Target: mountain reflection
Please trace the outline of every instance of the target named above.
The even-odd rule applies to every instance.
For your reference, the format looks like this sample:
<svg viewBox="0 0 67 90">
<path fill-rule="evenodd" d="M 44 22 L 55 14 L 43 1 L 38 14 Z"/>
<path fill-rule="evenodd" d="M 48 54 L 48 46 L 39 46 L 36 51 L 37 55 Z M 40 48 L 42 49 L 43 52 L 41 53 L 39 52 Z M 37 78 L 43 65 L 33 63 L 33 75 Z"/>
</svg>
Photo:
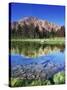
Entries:
<svg viewBox="0 0 67 90">
<path fill-rule="evenodd" d="M 16 42 L 11 42 L 11 47 L 10 51 L 11 49 L 10 53 L 23 55 L 31 57 L 37 57 L 43 55 L 44 55 L 55 52 L 60 51 L 58 52 L 63 52 L 65 47 L 64 45 L 50 45 L 42 44 L 34 42 L 22 42 L 14 41 Z"/>
</svg>

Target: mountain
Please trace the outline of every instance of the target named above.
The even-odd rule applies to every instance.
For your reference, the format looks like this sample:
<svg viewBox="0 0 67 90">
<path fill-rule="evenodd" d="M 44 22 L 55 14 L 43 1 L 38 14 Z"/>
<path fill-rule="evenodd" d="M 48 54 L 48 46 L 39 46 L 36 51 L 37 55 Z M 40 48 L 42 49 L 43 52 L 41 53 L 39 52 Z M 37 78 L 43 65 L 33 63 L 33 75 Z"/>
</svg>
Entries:
<svg viewBox="0 0 67 90">
<path fill-rule="evenodd" d="M 19 37 L 24 38 L 43 38 L 56 37 L 64 37 L 65 35 L 65 27 L 64 26 L 56 25 L 55 23 L 49 22 L 46 20 L 39 19 L 35 17 L 24 17 L 24 18 L 16 22 L 12 22 L 10 27 L 11 31 L 11 36 L 13 37 L 17 36 L 19 39 Z"/>
</svg>

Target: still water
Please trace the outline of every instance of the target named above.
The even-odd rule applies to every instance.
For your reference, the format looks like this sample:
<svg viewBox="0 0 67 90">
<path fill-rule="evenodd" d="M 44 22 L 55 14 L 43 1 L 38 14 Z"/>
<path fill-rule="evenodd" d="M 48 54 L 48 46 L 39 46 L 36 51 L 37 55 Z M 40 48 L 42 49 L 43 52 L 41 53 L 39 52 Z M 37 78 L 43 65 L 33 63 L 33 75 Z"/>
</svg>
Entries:
<svg viewBox="0 0 67 90">
<path fill-rule="evenodd" d="M 63 52 L 65 47 L 63 46 L 65 45 L 49 45 L 45 44 L 47 45 L 43 44 L 42 44 L 34 42 L 22 42 L 14 41 L 16 42 L 11 42 L 11 50 L 10 48 L 11 54 L 15 54 L 24 55 L 30 57 L 35 57 L 33 58 L 38 57 L 44 55 L 45 55 L 57 52 Z"/>
<path fill-rule="evenodd" d="M 12 42 L 11 45 L 11 50 L 10 48 L 11 53 L 10 51 L 11 55 L 10 53 L 11 68 L 16 67 L 19 65 L 21 66 L 22 65 L 28 65 L 30 68 L 30 64 L 32 67 L 34 65 L 33 69 L 34 68 L 35 68 L 39 70 L 39 67 L 41 70 L 42 67 L 46 69 L 47 72 L 47 70 L 50 71 L 50 69 L 52 73 L 60 71 L 65 69 L 65 49 L 64 45 L 48 45 L 36 43 L 24 42 Z"/>
</svg>

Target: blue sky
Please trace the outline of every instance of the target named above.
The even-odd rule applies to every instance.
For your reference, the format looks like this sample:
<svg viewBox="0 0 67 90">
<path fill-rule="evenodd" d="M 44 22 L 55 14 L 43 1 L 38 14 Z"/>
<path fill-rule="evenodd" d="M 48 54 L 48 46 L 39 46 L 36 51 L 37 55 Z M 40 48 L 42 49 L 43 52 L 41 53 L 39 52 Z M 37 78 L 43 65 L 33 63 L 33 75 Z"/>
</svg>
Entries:
<svg viewBox="0 0 67 90">
<path fill-rule="evenodd" d="M 31 16 L 36 17 L 40 19 L 49 20 L 47 21 L 52 22 L 60 25 L 64 25 L 65 21 L 64 18 L 65 20 L 65 7 L 63 6 L 58 6 L 54 5 L 56 6 L 52 5 L 48 5 L 36 4 L 30 4 L 16 3 L 11 3 L 11 21 L 17 21 L 24 17 L 26 17 Z"/>
</svg>

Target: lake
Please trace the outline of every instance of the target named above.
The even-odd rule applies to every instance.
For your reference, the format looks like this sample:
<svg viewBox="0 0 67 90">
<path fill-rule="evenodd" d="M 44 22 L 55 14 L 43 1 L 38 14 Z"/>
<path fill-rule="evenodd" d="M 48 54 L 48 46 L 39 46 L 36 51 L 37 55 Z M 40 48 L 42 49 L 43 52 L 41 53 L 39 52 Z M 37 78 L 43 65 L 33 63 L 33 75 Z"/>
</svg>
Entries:
<svg viewBox="0 0 67 90">
<path fill-rule="evenodd" d="M 35 42 L 24 42 L 20 41 L 22 42 L 14 41 L 11 43 L 10 53 L 12 54 L 16 54 L 23 55 L 30 57 L 35 57 L 33 58 L 38 57 L 44 55 L 46 55 L 50 53 L 59 52 L 63 52 L 65 47 L 64 45 L 54 45 L 42 44 Z"/>
<path fill-rule="evenodd" d="M 63 45 L 52 45 L 42 44 L 34 42 L 30 43 L 32 42 L 21 42 L 15 41 L 17 42 L 13 41 L 15 42 L 11 42 L 10 54 L 9 57 L 10 55 L 11 69 L 11 77 L 15 78 L 19 78 L 23 79 L 27 78 L 28 79 L 38 79 L 40 77 L 42 79 L 47 79 L 51 77 L 55 74 L 62 71 L 65 71 L 65 46 Z"/>
</svg>

